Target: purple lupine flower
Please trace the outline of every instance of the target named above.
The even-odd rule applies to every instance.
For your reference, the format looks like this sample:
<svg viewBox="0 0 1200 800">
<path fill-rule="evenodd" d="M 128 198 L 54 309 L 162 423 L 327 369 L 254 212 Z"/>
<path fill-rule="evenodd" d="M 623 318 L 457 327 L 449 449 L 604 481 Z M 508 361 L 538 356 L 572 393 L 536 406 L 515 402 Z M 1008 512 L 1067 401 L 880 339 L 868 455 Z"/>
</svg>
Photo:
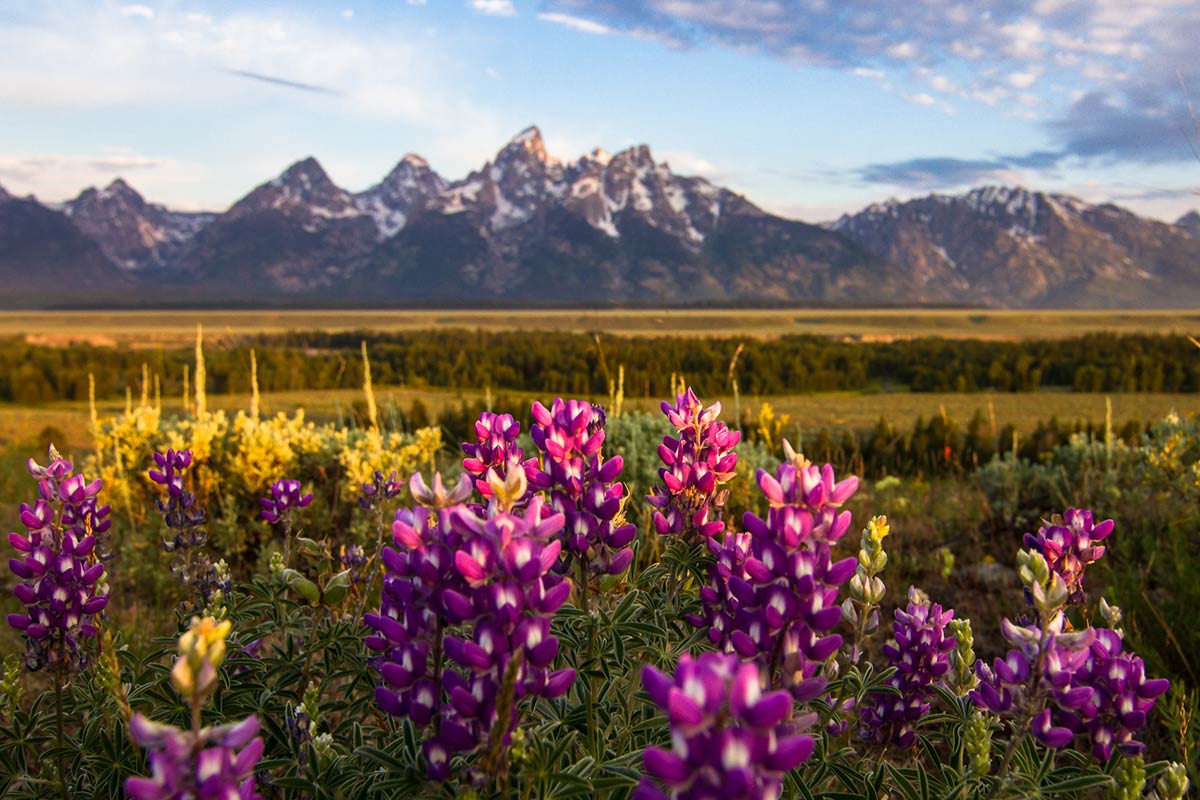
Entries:
<svg viewBox="0 0 1200 800">
<path fill-rule="evenodd" d="M 224 800 L 262 800 L 255 791 L 255 769 L 263 751 L 263 740 L 257 737 L 260 725 L 255 715 L 240 722 L 202 729 L 197 732 L 181 730 L 172 726 L 153 722 L 140 714 L 134 714 L 129 723 L 131 738 L 149 752 L 148 761 L 151 777 L 129 777 L 123 787 L 132 800 L 182 800 L 186 798 L 208 798 Z"/>
<path fill-rule="evenodd" d="M 834 563 L 831 549 L 851 525 L 851 512 L 837 510 L 857 488 L 857 478 L 835 482 L 832 467 L 799 466 L 789 462 L 780 465 L 774 476 L 760 469 L 756 480 L 771 504 L 766 521 L 748 511 L 743 520 L 747 533 L 727 535 L 722 543 L 708 542 L 716 560 L 710 568 L 711 583 L 699 592 L 706 613 L 688 617 L 691 624 L 709 627 L 708 639 L 720 648 L 757 661 L 765 669 L 772 684 L 791 689 L 796 699 L 802 702 L 820 694 L 827 682 L 820 674 L 824 662 L 841 646 L 842 637 L 830 633 L 842 617 L 837 601 L 839 587 L 853 575 L 857 561 L 854 556 Z"/>
<path fill-rule="evenodd" d="M 425 743 L 425 752 L 432 776 L 445 777 L 450 753 L 483 745 L 504 713 L 509 715 L 500 735 L 506 743 L 519 721 L 519 700 L 528 697 L 556 698 L 567 692 L 576 677 L 573 669 L 552 670 L 552 663 L 558 654 L 558 640 L 550 634 L 550 619 L 566 601 L 571 589 L 570 581 L 551 572 L 561 552 L 560 531 L 565 521 L 562 513 L 544 514 L 543 499 L 535 494 L 522 514 L 494 511 L 486 520 L 467 508 L 456 509 L 450 522 L 463 538 L 463 545 L 455 554 L 455 569 L 467 585 L 466 591 L 452 599 L 456 604 L 464 600 L 464 621 L 474 625 L 469 637 L 447 636 L 444 641 L 446 655 L 463 670 L 462 674 L 448 670 L 442 677 L 449 701 L 438 735 Z M 506 709 L 500 704 L 506 679 L 513 681 L 512 704 Z"/>
<path fill-rule="evenodd" d="M 361 492 L 358 502 L 359 506 L 364 509 L 370 509 L 384 501 L 393 499 L 398 496 L 403 489 L 403 484 L 396 480 L 396 472 L 392 471 L 386 478 L 380 471 L 375 470 L 372 481 L 361 485 Z"/>
<path fill-rule="evenodd" d="M 627 569 L 633 558 L 631 543 L 636 536 L 636 525 L 614 523 L 620 513 L 624 486 L 617 481 L 624 464 L 620 456 L 605 459 L 601 452 L 605 436 L 605 416 L 602 408 L 583 401 L 557 398 L 549 410 L 539 402 L 533 403 L 532 412 L 535 422 L 531 430 L 533 442 L 545 455 L 543 476 L 539 476 L 539 484 L 550 487 L 550 508 L 565 515 L 564 540 L 567 554 L 584 562 L 593 574 L 620 574 Z"/>
<path fill-rule="evenodd" d="M 536 458 L 525 459 L 523 450 L 516 443 L 520 430 L 520 424 L 509 414 L 500 415 L 484 411 L 475 424 L 476 443 L 465 442 L 460 446 L 467 457 L 462 461 L 464 470 L 474 477 L 476 490 L 486 499 L 492 498 L 492 489 L 488 480 L 489 473 L 494 473 L 503 480 L 508 471 L 518 465 L 524 468 L 529 486 L 538 486 L 540 472 Z"/>
<path fill-rule="evenodd" d="M 655 508 L 654 523 L 659 534 L 681 534 L 689 538 L 698 536 L 703 540 L 719 534 L 725 527 L 719 516 L 729 493 L 719 487 L 733 477 L 738 459 L 734 449 L 741 437 L 740 433 L 731 431 L 718 420 L 721 409 L 719 402 L 705 409 L 691 388 L 678 396 L 674 406 L 664 400 L 662 409 L 679 436 L 666 436 L 657 450 L 665 466 L 658 471 L 663 485 L 654 487 L 647 500 Z"/>
<path fill-rule="evenodd" d="M 668 716 L 674 746 L 669 750 L 650 746 L 644 753 L 644 768 L 655 780 L 644 778 L 634 793 L 635 800 L 707 800 L 726 797 L 736 800 L 775 800 L 780 794 L 784 774 L 810 758 L 816 742 L 812 736 L 799 732 L 811 724 L 812 716 L 792 721 L 793 698 L 784 690 L 764 693 L 757 666 L 740 662 L 736 655 L 707 652 L 698 657 L 682 654 L 674 676 L 669 676 L 648 665 L 643 668 L 643 686 L 650 697 Z"/>
<path fill-rule="evenodd" d="M 389 714 L 411 718 L 420 727 L 441 713 L 443 694 L 439 675 L 427 676 L 431 652 L 441 649 L 443 628 L 461 622 L 474 612 L 465 595 L 469 588 L 454 568 L 454 553 L 465 545 L 462 536 L 451 523 L 451 514 L 461 505 L 438 508 L 398 509 L 393 527 L 394 547 L 386 547 L 380 552 L 385 572 L 379 612 L 364 615 L 364 623 L 375 632 L 364 640 L 369 648 L 379 654 L 369 660 L 384 680 L 375 693 L 377 704 Z M 464 474 L 453 495 L 469 494 L 471 480 Z M 435 486 L 441 486 L 440 475 L 434 478 Z M 414 497 L 423 497 L 425 493 L 414 490 Z M 410 483 L 417 485 L 416 474 Z"/>
<path fill-rule="evenodd" d="M 281 479 L 273 483 L 270 487 L 270 496 L 260 499 L 260 504 L 262 508 L 261 517 L 269 523 L 273 524 L 283 519 L 286 523 L 295 509 L 306 507 L 311 503 L 313 497 L 312 493 L 301 494 L 301 482 L 293 479 Z"/>
<path fill-rule="evenodd" d="M 22 502 L 19 514 L 28 534 L 9 533 L 9 541 L 21 557 L 10 559 L 9 566 L 18 580 L 12 591 L 25 607 L 25 614 L 8 614 L 8 624 L 21 632 L 26 642 L 26 666 L 33 671 L 45 666 L 79 668 L 84 662 L 79 640 L 96 636 L 94 618 L 107 606 L 109 598 L 103 578 L 105 570 L 96 553 L 97 536 L 92 532 L 99 523 L 107 530 L 107 506 L 98 507 L 96 498 L 103 484 L 99 479 L 89 482 L 81 475 L 72 474 L 73 466 L 50 447 L 50 464 L 43 468 L 30 458 L 29 471 L 38 481 L 40 497 L 32 507 Z"/>
<path fill-rule="evenodd" d="M 939 604 L 932 603 L 915 588 L 910 588 L 908 605 L 904 610 L 896 609 L 893 625 L 894 644 L 885 645 L 883 650 L 895 672 L 886 684 L 899 693 L 875 692 L 869 694 L 860 716 L 862 738 L 881 743 L 893 742 L 902 747 L 910 747 L 916 744 L 915 722 L 929 711 L 934 686 L 950 669 L 949 653 L 956 645 L 956 638 L 946 635 L 945 627 L 954 616 L 953 610 L 943 610 Z"/>
<path fill-rule="evenodd" d="M 1024 545 L 1037 551 L 1045 558 L 1050 570 L 1060 576 L 1068 589 L 1068 605 L 1082 605 L 1086 600 L 1083 585 L 1085 568 L 1099 559 L 1105 553 L 1105 546 L 1097 544 L 1113 532 L 1114 523 L 1111 519 L 1095 523 L 1091 511 L 1071 508 L 1061 517 L 1055 516 L 1049 525 L 1042 526 L 1036 534 L 1026 533 L 1024 537 Z"/>
<path fill-rule="evenodd" d="M 189 616 L 207 606 L 217 590 L 224 590 L 217 568 L 202 549 L 207 540 L 206 515 L 202 509 L 196 508 L 196 496 L 185 489 L 184 474 L 194 459 L 191 450 L 154 452 L 155 467 L 146 473 L 152 482 L 167 489 L 166 499 L 156 498 L 155 507 L 162 516 L 168 532 L 162 539 L 165 551 L 176 554 L 170 566 L 172 574 L 186 587 L 193 587 L 198 593 L 198 597 L 184 599 L 181 603 L 184 616 Z"/>
<path fill-rule="evenodd" d="M 1062 688 L 1055 687 L 1051 703 L 1033 720 L 1031 732 L 1048 747 L 1062 747 L 1071 744 L 1077 734 L 1083 735 L 1097 760 L 1108 761 L 1115 748 L 1130 756 L 1144 753 L 1145 745 L 1134 738 L 1136 731 L 1143 727 L 1157 698 L 1170 688 L 1167 679 L 1146 679 L 1143 659 L 1124 651 L 1122 637 L 1113 630 L 1097 629 L 1091 643 L 1066 678 L 1061 678 Z"/>
<path fill-rule="evenodd" d="M 339 561 L 343 569 L 349 571 L 352 583 L 363 583 L 368 577 L 364 569 L 368 561 L 364 548 L 360 545 L 353 544 L 351 545 L 343 545 L 339 557 Z"/>
</svg>

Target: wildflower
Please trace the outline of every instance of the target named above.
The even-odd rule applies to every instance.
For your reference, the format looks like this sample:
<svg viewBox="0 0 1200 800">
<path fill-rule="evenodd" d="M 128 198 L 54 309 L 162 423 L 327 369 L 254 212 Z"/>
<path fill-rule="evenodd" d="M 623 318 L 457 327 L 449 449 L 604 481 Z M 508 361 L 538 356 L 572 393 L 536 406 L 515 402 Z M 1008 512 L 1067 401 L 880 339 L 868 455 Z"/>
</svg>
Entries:
<svg viewBox="0 0 1200 800">
<path fill-rule="evenodd" d="M 820 674 L 822 666 L 842 645 L 842 636 L 830 633 L 844 614 L 837 602 L 838 590 L 856 570 L 855 557 L 833 562 L 831 548 L 851 525 L 850 512 L 836 510 L 858 487 L 853 478 L 835 484 L 832 468 L 800 467 L 791 462 L 780 464 L 774 476 L 760 469 L 756 479 L 771 505 L 766 521 L 749 512 L 742 519 L 747 533 L 727 535 L 722 543 L 709 542 L 716 561 L 710 568 L 711 583 L 699 591 L 706 614 L 688 617 L 692 625 L 709 625 L 709 640 L 726 651 L 760 662 L 772 684 L 790 688 L 801 703 L 820 694 L 827 682 Z"/>
<path fill-rule="evenodd" d="M 1051 571 L 1059 575 L 1066 586 L 1069 605 L 1082 605 L 1086 599 L 1083 587 L 1084 569 L 1099 559 L 1105 553 L 1105 546 L 1097 544 L 1113 532 L 1114 522 L 1110 519 L 1095 524 L 1091 511 L 1086 510 L 1068 509 L 1062 517 L 1055 516 L 1049 525 L 1042 526 L 1036 534 L 1026 533 L 1024 537 L 1025 546 L 1035 550 L 1045 558 Z"/>
<path fill-rule="evenodd" d="M 230 621 L 218 622 L 210 617 L 192 619 L 189 629 L 180 636 L 178 644 L 179 655 L 171 672 L 173 686 L 192 708 L 193 728 L 187 731 L 152 721 L 140 713 L 134 713 L 129 724 L 131 738 L 149 752 L 150 777 L 129 777 L 125 783 L 125 792 L 135 800 L 183 800 L 187 798 L 226 798 L 242 800 L 262 800 L 255 790 L 255 769 L 264 747 L 263 740 L 256 737 L 261 723 L 255 715 L 241 721 L 214 727 L 200 727 L 201 708 L 217 684 L 217 668 L 223 663 L 226 653 L 226 640 L 231 628 Z"/>
<path fill-rule="evenodd" d="M 679 436 L 666 436 L 657 451 L 665 466 L 658 471 L 663 485 L 656 486 L 647 499 L 654 508 L 654 526 L 659 533 L 707 539 L 725 530 L 720 514 L 729 492 L 718 488 L 733 477 L 738 459 L 734 449 L 741 437 L 740 433 L 731 431 L 718 420 L 721 409 L 719 402 L 705 409 L 690 388 L 678 397 L 674 406 L 664 400 L 661 408 Z"/>
<path fill-rule="evenodd" d="M 393 499 L 400 494 L 403 488 L 402 484 L 396 480 L 396 472 L 392 471 L 386 479 L 379 470 L 375 470 L 372 481 L 361 484 L 361 492 L 358 502 L 359 506 L 364 509 L 370 509 L 384 501 Z"/>
<path fill-rule="evenodd" d="M 550 508 L 565 515 L 564 538 L 566 553 L 584 563 L 593 574 L 619 574 L 629 567 L 633 556 L 630 544 L 636 535 L 636 526 L 622 523 L 625 517 L 621 514 L 624 486 L 617 481 L 624 464 L 620 456 L 605 459 L 601 452 L 605 436 L 603 409 L 579 400 L 565 400 L 557 398 L 550 409 L 535 401 L 532 411 L 535 421 L 531 433 L 535 445 L 545 454 L 544 473 L 539 478 L 539 484 L 550 487 Z"/>
<path fill-rule="evenodd" d="M 301 495 L 301 483 L 297 480 L 282 479 L 277 481 L 270 486 L 270 496 L 260 500 L 262 519 L 272 524 L 282 520 L 287 523 L 295 509 L 309 506 L 314 496 L 310 493 Z"/>
<path fill-rule="evenodd" d="M 168 725 L 152 722 L 139 712 L 130 719 L 130 734 L 135 742 L 149 751 L 148 762 L 152 777 L 130 777 L 125 781 L 124 790 L 134 800 L 179 800 L 183 798 L 237 798 L 241 800 L 262 800 L 255 791 L 255 769 L 263 751 L 263 740 L 257 737 L 259 722 L 255 715 L 240 722 L 193 731 L 183 731 Z"/>
<path fill-rule="evenodd" d="M 9 567 L 18 580 L 12 592 L 25 607 L 25 614 L 8 614 L 8 625 L 20 631 L 26 642 L 26 666 L 33 671 L 45 666 L 79 668 L 84 661 L 81 640 L 96 636 L 95 616 L 107 606 L 109 598 L 103 578 L 105 569 L 96 552 L 97 540 L 94 530 L 107 526 L 107 506 L 97 506 L 96 498 L 103 484 L 99 479 L 88 483 L 84 476 L 72 474 L 73 466 L 50 447 L 50 464 L 43 468 L 30 458 L 28 471 L 38 480 L 40 497 L 32 507 L 22 502 L 19 514 L 27 534 L 9 533 L 9 542 L 18 552 L 19 558 L 10 559 Z"/>
<path fill-rule="evenodd" d="M 929 711 L 934 686 L 950 669 L 949 653 L 957 646 L 954 637 L 945 635 L 945 628 L 953 617 L 953 610 L 943 610 L 939 604 L 933 603 L 914 587 L 909 589 L 909 600 L 905 609 L 896 609 L 893 627 L 894 643 L 885 645 L 883 650 L 895 672 L 886 684 L 897 693 L 871 692 L 861 714 L 862 737 L 879 743 L 894 742 L 901 747 L 910 747 L 916 744 L 915 723 Z"/>
<path fill-rule="evenodd" d="M 536 458 L 524 459 L 524 451 L 515 443 L 520 431 L 520 424 L 509 414 L 499 415 L 484 411 L 475 424 L 476 442 L 462 442 L 462 449 L 467 456 L 462 462 L 464 470 L 475 478 L 475 487 L 484 498 L 490 499 L 493 493 L 490 477 L 497 476 L 502 479 L 514 470 L 524 470 L 528 483 L 536 485 L 536 476 L 540 473 Z"/>
<path fill-rule="evenodd" d="M 674 746 L 669 750 L 651 746 L 644 752 L 644 766 L 651 777 L 643 778 L 633 796 L 639 800 L 722 798 L 773 800 L 780 795 L 783 776 L 812 756 L 815 738 L 799 732 L 812 718 L 792 721 L 792 697 L 785 691 L 764 693 L 756 665 L 741 663 L 736 655 L 707 652 L 695 658 L 684 653 L 673 676 L 669 676 L 648 665 L 643 669 L 643 685 L 652 700 L 667 713 Z"/>
<path fill-rule="evenodd" d="M 182 601 L 181 608 L 185 615 L 207 608 L 228 591 L 217 568 L 202 549 L 207 540 L 206 516 L 203 510 L 196 508 L 196 496 L 185 489 L 184 473 L 193 461 L 192 451 L 168 449 L 165 453 L 154 452 L 156 468 L 149 469 L 148 476 L 153 483 L 163 486 L 168 490 L 166 500 L 156 498 L 156 508 L 162 516 L 169 535 L 163 538 L 164 550 L 176 554 L 171 564 L 171 572 L 186 587 L 192 587 L 198 592 L 199 598 L 188 598 Z"/>
</svg>

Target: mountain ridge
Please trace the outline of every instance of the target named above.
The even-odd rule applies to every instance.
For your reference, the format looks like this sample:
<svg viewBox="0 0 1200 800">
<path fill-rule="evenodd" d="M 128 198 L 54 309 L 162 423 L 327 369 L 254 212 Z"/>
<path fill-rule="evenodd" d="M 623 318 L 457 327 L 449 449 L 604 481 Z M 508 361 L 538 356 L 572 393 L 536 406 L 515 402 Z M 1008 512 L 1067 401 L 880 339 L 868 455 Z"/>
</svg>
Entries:
<svg viewBox="0 0 1200 800">
<path fill-rule="evenodd" d="M 337 185 L 313 155 L 298 160 L 219 213 L 178 212 L 147 201 L 121 178 L 54 207 L 33 203 L 58 220 L 42 216 L 39 231 L 66 244 L 39 243 L 42 268 L 78 278 L 89 268 L 103 282 L 118 279 L 96 262 L 95 251 L 115 270 L 127 302 L 148 305 L 413 305 L 417 304 L 564 305 L 973 305 L 997 307 L 1103 307 L 1200 305 L 1200 220 L 1194 210 L 1173 224 L 1146 219 L 1111 204 L 1092 205 L 1072 196 L 999 186 L 874 204 L 821 226 L 779 217 L 701 176 L 677 175 L 644 144 L 609 154 L 599 147 L 568 162 L 550 155 L 536 125 L 518 133 L 477 170 L 454 182 L 438 174 L 423 157 L 409 152 L 378 182 L 355 194 Z M 0 186 L 0 228 L 13 240 L 13 197 Z M 21 271 L 12 261 L 13 248 L 0 236 L 0 257 L 9 252 L 9 272 Z M 26 234 L 22 253 L 36 251 Z M 20 302 L 39 302 L 35 291 Z"/>
</svg>

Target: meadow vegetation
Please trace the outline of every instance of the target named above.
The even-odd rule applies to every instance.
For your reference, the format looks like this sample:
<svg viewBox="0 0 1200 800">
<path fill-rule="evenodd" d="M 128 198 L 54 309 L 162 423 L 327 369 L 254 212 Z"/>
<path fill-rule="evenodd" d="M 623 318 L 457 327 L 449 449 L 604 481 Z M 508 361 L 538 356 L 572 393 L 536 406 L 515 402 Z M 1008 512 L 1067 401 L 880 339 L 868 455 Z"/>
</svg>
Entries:
<svg viewBox="0 0 1200 800">
<path fill-rule="evenodd" d="M 748 341 L 731 368 L 732 340 L 660 340 L 665 377 L 640 360 L 640 339 L 574 338 L 587 401 L 533 403 L 545 384 L 574 378 L 537 376 L 559 346 L 534 336 L 523 367 L 513 334 L 431 334 L 427 356 L 411 334 L 378 335 L 368 348 L 350 335 L 310 333 L 178 352 L 36 347 L 13 341 L 44 376 L 102 364 L 72 402 L 39 418 L 15 406 L 0 479 L 17 555 L 71 548 L 87 571 L 58 574 L 84 597 L 73 626 L 33 589 L 17 589 L 0 645 L 11 657 L 0 680 L 0 788 L 7 797 L 166 797 L 219 760 L 219 785 L 261 797 L 778 797 L 1182 797 L 1197 776 L 1200 626 L 1195 622 L 1200 426 L 1154 402 L 1186 407 L 1189 395 L 1052 393 L 926 395 L 944 406 L 904 418 L 863 412 L 862 425 L 814 424 L 814 409 L 872 396 L 757 397 L 748 389 L 784 347 L 800 347 L 819 374 L 919 359 L 927 369 L 969 370 L 983 352 L 1030 373 L 1088 353 L 1108 381 L 1109 359 L 1125 358 L 1139 390 L 1161 380 L 1196 380 L 1186 349 L 1173 337 L 982 343 L 896 342 L 887 357 L 807 340 Z M 410 385 L 411 369 L 469 346 L 457 388 L 375 391 L 380 381 Z M 323 393 L 261 394 L 291 368 L 322 376 L 339 359 L 341 373 Z M 726 394 L 729 428 L 681 386 L 681 375 Z M 656 411 L 630 387 L 641 371 L 675 400 Z M 41 455 L 27 468 L 24 459 L 64 437 L 75 445 L 72 465 Z M 996 410 L 1018 397 L 1035 409 L 1015 425 Z M 1093 403 L 1088 414 L 1045 415 L 1055 401 Z M 466 385 L 501 365 L 520 379 Z M 20 566 L 8 583 L 36 585 L 36 567 Z M 775 575 L 780 554 L 809 567 Z M 824 582 L 795 581 L 808 568 Z"/>
</svg>

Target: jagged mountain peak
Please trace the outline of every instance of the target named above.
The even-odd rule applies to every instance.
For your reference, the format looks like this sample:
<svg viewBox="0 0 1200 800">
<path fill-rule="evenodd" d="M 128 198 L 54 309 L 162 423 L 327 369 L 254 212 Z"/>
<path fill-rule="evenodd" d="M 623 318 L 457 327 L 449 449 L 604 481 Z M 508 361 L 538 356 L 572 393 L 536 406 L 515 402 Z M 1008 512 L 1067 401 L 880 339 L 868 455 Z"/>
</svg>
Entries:
<svg viewBox="0 0 1200 800">
<path fill-rule="evenodd" d="M 307 188 L 314 186 L 325 187 L 336 187 L 320 163 L 315 157 L 309 156 L 292 164 L 279 175 L 272 183 L 277 186 L 287 184 L 298 185 Z"/>
<path fill-rule="evenodd" d="M 12 195 L 11 195 L 5 190 L 3 186 L 0 186 L 0 202 L 12 199 Z"/>
<path fill-rule="evenodd" d="M 497 164 L 516 159 L 536 161 L 546 165 L 557 164 L 559 160 L 548 154 L 540 129 L 536 126 L 529 126 L 512 138 L 498 153 L 495 160 Z"/>
</svg>

